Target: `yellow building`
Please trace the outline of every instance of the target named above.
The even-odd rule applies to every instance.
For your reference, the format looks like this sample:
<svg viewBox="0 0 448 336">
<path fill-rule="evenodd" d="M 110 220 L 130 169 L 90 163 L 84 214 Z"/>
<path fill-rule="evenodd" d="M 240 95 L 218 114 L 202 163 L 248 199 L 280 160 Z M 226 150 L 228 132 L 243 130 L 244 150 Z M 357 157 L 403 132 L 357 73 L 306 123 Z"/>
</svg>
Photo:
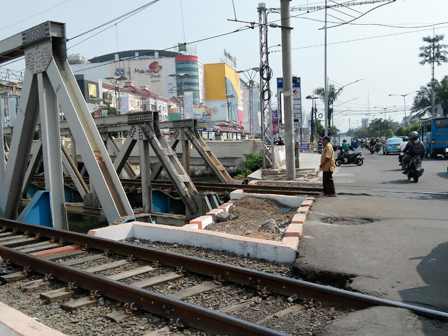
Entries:
<svg viewBox="0 0 448 336">
<path fill-rule="evenodd" d="M 212 118 L 213 122 L 226 121 L 230 121 L 239 125 L 243 125 L 243 116 L 239 74 L 230 66 L 226 63 L 217 63 L 213 64 L 204 64 L 205 97 L 206 106 L 212 109 Z"/>
</svg>

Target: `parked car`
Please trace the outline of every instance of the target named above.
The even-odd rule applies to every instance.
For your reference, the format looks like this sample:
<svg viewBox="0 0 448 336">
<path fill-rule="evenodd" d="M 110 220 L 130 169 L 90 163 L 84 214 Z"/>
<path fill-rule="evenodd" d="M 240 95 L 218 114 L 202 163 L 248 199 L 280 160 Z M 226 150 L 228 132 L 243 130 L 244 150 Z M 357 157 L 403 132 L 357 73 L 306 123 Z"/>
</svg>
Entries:
<svg viewBox="0 0 448 336">
<path fill-rule="evenodd" d="M 403 141 L 403 139 L 398 137 L 393 137 L 388 139 L 387 139 L 383 147 L 383 154 L 387 154 L 394 153 L 398 154 L 399 152 L 399 147 L 400 145 Z"/>
</svg>

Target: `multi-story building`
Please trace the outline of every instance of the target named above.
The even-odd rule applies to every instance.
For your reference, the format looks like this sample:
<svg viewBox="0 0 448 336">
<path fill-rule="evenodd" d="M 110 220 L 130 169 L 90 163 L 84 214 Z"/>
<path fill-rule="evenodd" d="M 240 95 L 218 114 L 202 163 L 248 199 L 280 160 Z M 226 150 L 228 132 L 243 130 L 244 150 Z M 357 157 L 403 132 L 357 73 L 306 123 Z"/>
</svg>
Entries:
<svg viewBox="0 0 448 336">
<path fill-rule="evenodd" d="M 112 53 L 92 58 L 87 61 L 80 55 L 74 55 L 68 58 L 75 75 L 83 75 L 114 84 L 118 79 L 120 86 L 126 81 L 130 81 L 134 82 L 136 87 L 146 86 L 151 91 L 160 96 L 168 97 L 179 96 L 188 91 L 193 92 L 194 105 L 204 101 L 204 76 L 203 65 L 198 61 L 198 57 L 193 55 L 183 55 L 176 52 L 152 50 L 145 50 L 135 50 Z"/>
</svg>

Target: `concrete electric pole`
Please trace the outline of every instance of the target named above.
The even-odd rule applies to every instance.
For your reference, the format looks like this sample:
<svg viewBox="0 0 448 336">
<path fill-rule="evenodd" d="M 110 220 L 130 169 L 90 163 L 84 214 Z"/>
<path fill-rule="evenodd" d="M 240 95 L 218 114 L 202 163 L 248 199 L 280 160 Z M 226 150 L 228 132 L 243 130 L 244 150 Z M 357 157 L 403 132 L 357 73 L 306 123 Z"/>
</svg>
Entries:
<svg viewBox="0 0 448 336">
<path fill-rule="evenodd" d="M 284 113 L 285 119 L 284 123 L 285 133 L 286 167 L 286 180 L 295 180 L 295 163 L 294 140 L 293 106 L 292 85 L 292 65 L 291 42 L 291 9 L 290 4 L 291 0 L 281 0 L 281 14 L 282 36 L 282 54 L 283 76 Z"/>
</svg>

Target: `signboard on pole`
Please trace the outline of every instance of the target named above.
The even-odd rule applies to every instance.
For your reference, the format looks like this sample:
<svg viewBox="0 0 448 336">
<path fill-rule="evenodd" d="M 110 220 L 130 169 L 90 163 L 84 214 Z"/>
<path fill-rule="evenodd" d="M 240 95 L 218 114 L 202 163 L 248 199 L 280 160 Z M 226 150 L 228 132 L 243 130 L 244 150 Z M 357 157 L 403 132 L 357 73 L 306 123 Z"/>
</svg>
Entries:
<svg viewBox="0 0 448 336">
<path fill-rule="evenodd" d="M 293 90 L 292 94 L 293 100 L 293 108 L 294 128 L 302 127 L 302 112 L 301 89 L 301 78 L 297 77 L 296 83 L 293 83 Z M 282 106 L 280 97 L 282 96 L 283 88 L 283 78 L 277 78 L 277 96 L 279 99 L 278 110 L 279 108 L 279 114 L 283 116 L 284 114 L 282 110 L 283 106 Z M 282 122 L 283 124 L 283 119 Z"/>
<path fill-rule="evenodd" d="M 184 92 L 184 98 L 183 96 L 184 102 L 184 119 L 192 119 L 193 117 L 193 92 L 191 91 L 188 91 Z"/>
</svg>

